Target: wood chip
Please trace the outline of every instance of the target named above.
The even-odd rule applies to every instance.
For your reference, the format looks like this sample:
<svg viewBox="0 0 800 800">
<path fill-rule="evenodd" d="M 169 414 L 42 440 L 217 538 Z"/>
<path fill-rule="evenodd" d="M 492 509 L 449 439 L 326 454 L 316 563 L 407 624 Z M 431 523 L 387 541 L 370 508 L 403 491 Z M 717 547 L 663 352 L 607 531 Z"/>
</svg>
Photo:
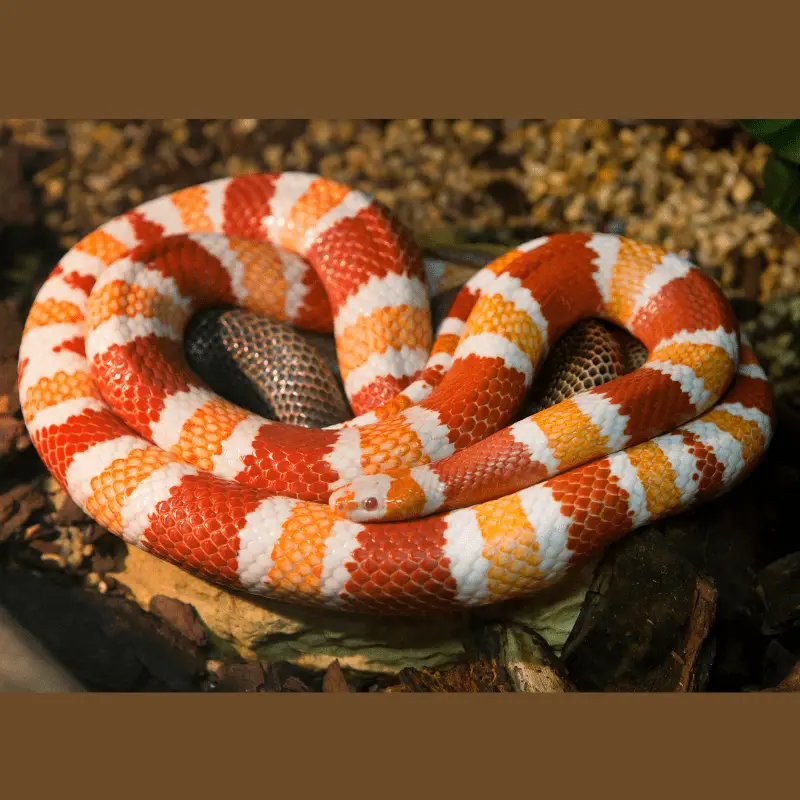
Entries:
<svg viewBox="0 0 800 800">
<path fill-rule="evenodd" d="M 67 496 L 60 508 L 52 515 L 52 521 L 57 525 L 72 525 L 91 522 L 91 518 L 79 507 L 71 497 Z"/>
<path fill-rule="evenodd" d="M 327 669 L 323 678 L 322 687 L 322 692 L 349 692 L 350 688 L 345 678 L 338 660 L 334 660 Z"/>
<path fill-rule="evenodd" d="M 259 662 L 250 662 L 242 664 L 233 663 L 223 665 L 217 690 L 223 692 L 256 692 L 261 690 L 264 685 L 264 672 Z"/>
<path fill-rule="evenodd" d="M 475 693 L 504 693 L 514 691 L 503 670 L 496 661 L 479 660 L 465 664 L 460 664 L 444 670 L 418 669 L 407 668 L 400 671 L 398 677 L 401 683 L 387 688 L 386 692 L 416 692 Z"/>
<path fill-rule="evenodd" d="M 25 523 L 34 512 L 44 507 L 45 503 L 44 496 L 34 483 L 28 483 L 14 486 L 0 495 L 0 543 L 16 533 L 21 531 Z"/>
<path fill-rule="evenodd" d="M 282 685 L 282 690 L 289 692 L 307 692 L 311 690 L 305 683 L 295 676 L 291 676 L 285 680 Z"/>
<path fill-rule="evenodd" d="M 150 612 L 161 618 L 189 640 L 200 646 L 206 645 L 208 641 L 208 632 L 202 624 L 196 611 L 191 605 L 170 597 L 162 595 L 156 595 L 151 600 L 149 606 Z"/>
</svg>

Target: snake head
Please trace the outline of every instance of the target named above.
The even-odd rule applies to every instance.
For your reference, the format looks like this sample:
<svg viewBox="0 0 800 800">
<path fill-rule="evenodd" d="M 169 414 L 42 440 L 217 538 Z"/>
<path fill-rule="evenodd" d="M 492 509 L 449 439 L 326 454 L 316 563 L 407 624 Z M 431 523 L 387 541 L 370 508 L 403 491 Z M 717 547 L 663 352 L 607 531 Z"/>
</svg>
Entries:
<svg viewBox="0 0 800 800">
<path fill-rule="evenodd" d="M 384 519 L 387 511 L 386 497 L 391 480 L 390 476 L 378 474 L 377 475 L 361 476 L 333 491 L 330 497 L 329 504 L 332 509 L 354 521 L 360 522 L 380 520 Z"/>
<path fill-rule="evenodd" d="M 335 511 L 357 522 L 406 520 L 431 512 L 426 506 L 427 497 L 416 476 L 418 469 L 401 468 L 384 473 L 357 477 L 349 483 L 343 485 L 331 494 L 330 505 Z"/>
</svg>

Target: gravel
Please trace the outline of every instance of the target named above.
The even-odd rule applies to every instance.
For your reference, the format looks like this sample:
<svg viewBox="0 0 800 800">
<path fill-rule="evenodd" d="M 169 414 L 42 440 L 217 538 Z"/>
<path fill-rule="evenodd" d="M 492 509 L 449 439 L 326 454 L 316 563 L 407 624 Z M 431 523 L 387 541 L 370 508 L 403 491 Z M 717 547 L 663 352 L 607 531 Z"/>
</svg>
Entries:
<svg viewBox="0 0 800 800">
<path fill-rule="evenodd" d="M 23 174 L 31 178 L 40 195 L 41 220 L 65 249 L 103 221 L 141 202 L 177 188 L 221 176 L 290 169 L 314 171 L 374 194 L 419 235 L 450 227 L 485 231 L 503 227 L 534 229 L 538 231 L 605 230 L 662 245 L 696 261 L 718 279 L 730 296 L 765 301 L 800 287 L 800 236 L 777 220 L 761 203 L 761 171 L 769 151 L 732 122 L 723 120 L 254 120 L 166 120 L 0 120 L 0 147 L 11 148 Z"/>
</svg>

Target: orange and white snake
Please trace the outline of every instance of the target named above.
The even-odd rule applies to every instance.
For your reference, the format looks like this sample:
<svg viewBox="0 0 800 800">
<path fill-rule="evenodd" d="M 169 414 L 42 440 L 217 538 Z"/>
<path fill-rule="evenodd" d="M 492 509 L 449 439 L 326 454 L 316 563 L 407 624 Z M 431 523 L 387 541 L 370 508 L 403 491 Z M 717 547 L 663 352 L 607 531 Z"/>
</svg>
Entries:
<svg viewBox="0 0 800 800">
<path fill-rule="evenodd" d="M 500 257 L 465 283 L 433 341 L 426 274 L 420 254 L 405 231 L 370 197 L 329 180 L 300 172 L 216 180 L 148 202 L 100 227 L 69 250 L 39 291 L 26 322 L 19 361 L 19 390 L 28 431 L 47 468 L 89 516 L 126 541 L 222 584 L 257 595 L 360 611 L 419 613 L 482 605 L 528 595 L 632 529 L 718 495 L 742 479 L 760 460 L 772 436 L 773 412 L 768 382 L 750 347 L 741 341 L 731 308 L 714 282 L 679 256 L 611 234 L 572 233 L 537 238 Z M 356 419 L 322 430 L 265 420 L 215 395 L 185 366 L 182 333 L 195 309 L 234 304 L 313 331 L 334 331 L 340 371 Z M 608 319 L 636 336 L 649 351 L 644 366 L 518 421 L 512 421 L 550 347 L 575 323 L 584 318 Z"/>
</svg>

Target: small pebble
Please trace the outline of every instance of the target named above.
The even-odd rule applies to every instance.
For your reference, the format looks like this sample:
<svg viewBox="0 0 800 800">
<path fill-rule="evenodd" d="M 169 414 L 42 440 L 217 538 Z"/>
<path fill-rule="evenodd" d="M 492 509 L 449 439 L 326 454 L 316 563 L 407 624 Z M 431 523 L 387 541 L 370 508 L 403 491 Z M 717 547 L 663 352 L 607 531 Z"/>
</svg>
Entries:
<svg viewBox="0 0 800 800">
<path fill-rule="evenodd" d="M 51 567 L 57 568 L 62 570 L 66 569 L 67 564 L 67 560 L 61 553 L 49 552 L 43 552 L 40 557 L 43 563 Z"/>
<path fill-rule="evenodd" d="M 752 197 L 754 190 L 754 186 L 745 176 L 741 176 L 736 179 L 731 192 L 733 199 L 739 204 L 745 203 Z"/>
</svg>

